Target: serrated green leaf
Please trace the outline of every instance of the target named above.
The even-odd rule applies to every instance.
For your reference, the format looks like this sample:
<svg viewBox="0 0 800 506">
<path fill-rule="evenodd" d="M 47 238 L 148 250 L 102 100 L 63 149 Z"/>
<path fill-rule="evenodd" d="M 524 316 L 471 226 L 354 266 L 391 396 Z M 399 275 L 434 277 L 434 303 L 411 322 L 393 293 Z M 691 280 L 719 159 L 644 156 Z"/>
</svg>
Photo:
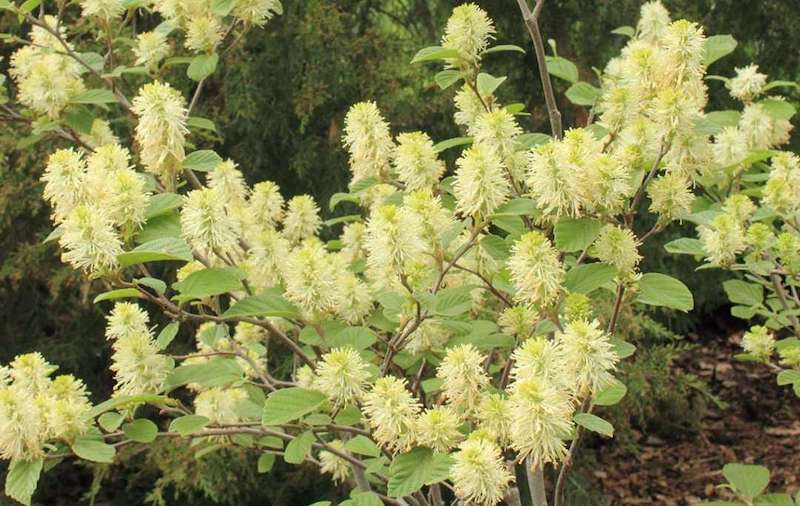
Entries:
<svg viewBox="0 0 800 506">
<path fill-rule="evenodd" d="M 213 171 L 223 160 L 214 150 L 198 150 L 187 155 L 183 162 L 183 167 L 194 171 L 203 172 Z"/>
<path fill-rule="evenodd" d="M 287 301 L 280 295 L 272 293 L 263 293 L 258 295 L 247 297 L 236 302 L 222 315 L 226 318 L 248 316 L 276 317 L 291 318 L 300 318 L 300 313 L 299 309 Z"/>
<path fill-rule="evenodd" d="M 524 49 L 516 45 L 504 44 L 506 45 L 500 45 L 494 46 L 486 50 L 484 53 L 510 52 L 518 52 L 524 54 L 527 52 Z"/>
<path fill-rule="evenodd" d="M 613 280 L 616 274 L 614 267 L 608 264 L 598 262 L 596 263 L 584 264 L 578 265 L 570 269 L 566 274 L 564 280 L 564 286 L 571 292 L 588 294 Z"/>
<path fill-rule="evenodd" d="M 528 216 L 537 214 L 537 209 L 534 201 L 528 198 L 515 198 L 499 206 L 492 215 L 492 219 L 502 216 Z"/>
<path fill-rule="evenodd" d="M 733 52 L 737 45 L 737 41 L 730 35 L 715 35 L 707 38 L 704 44 L 704 65 L 709 66 L 719 59 Z"/>
<path fill-rule="evenodd" d="M 562 219 L 554 226 L 554 244 L 559 251 L 568 252 L 575 252 L 585 250 L 597 237 L 603 225 L 599 221 L 588 218 L 581 218 L 579 219 Z"/>
<path fill-rule="evenodd" d="M 443 90 L 448 88 L 462 79 L 461 73 L 459 71 L 451 69 L 447 69 L 440 72 L 435 75 L 434 79 L 438 86 Z"/>
<path fill-rule="evenodd" d="M 123 298 L 140 298 L 140 293 L 137 289 L 131 288 L 126 288 L 124 289 L 118 289 L 105 292 L 98 295 L 94 298 L 93 303 L 97 304 L 96 303 L 107 300 L 113 300 Z"/>
<path fill-rule="evenodd" d="M 634 354 L 636 350 L 636 347 L 630 343 L 629 343 L 618 338 L 613 338 L 610 340 L 613 347 L 614 352 L 620 360 L 628 357 Z"/>
<path fill-rule="evenodd" d="M 179 322 L 173 322 L 165 326 L 159 334 L 156 340 L 156 345 L 159 350 L 163 350 L 166 349 L 176 336 L 179 329 Z"/>
<path fill-rule="evenodd" d="M 646 273 L 641 278 L 639 282 L 639 292 L 636 300 L 641 303 L 657 306 L 661 306 L 679 310 L 684 312 L 693 309 L 694 303 L 692 294 L 686 286 L 680 281 L 670 276 L 658 273 Z"/>
<path fill-rule="evenodd" d="M 434 151 L 437 153 L 444 151 L 453 147 L 464 145 L 472 144 L 474 138 L 470 137 L 456 137 L 438 143 L 434 145 Z"/>
<path fill-rule="evenodd" d="M 215 53 L 211 55 L 198 55 L 193 58 L 187 69 L 186 73 L 189 78 L 195 81 L 201 81 L 213 74 L 217 67 L 219 60 L 219 55 Z"/>
<path fill-rule="evenodd" d="M 732 463 L 726 464 L 723 468 L 723 475 L 738 493 L 751 500 L 762 493 L 769 484 L 770 474 L 768 468 L 761 466 Z"/>
<path fill-rule="evenodd" d="M 261 474 L 268 473 L 273 468 L 276 458 L 275 454 L 271 453 L 262 453 L 259 457 L 257 464 L 257 472 Z"/>
<path fill-rule="evenodd" d="M 723 287 L 730 301 L 736 304 L 741 304 L 747 306 L 754 306 L 762 303 L 764 295 L 764 287 L 755 283 L 750 283 L 740 280 L 733 279 L 723 282 Z"/>
<path fill-rule="evenodd" d="M 434 452 L 427 448 L 418 447 L 413 449 L 409 452 L 396 456 L 391 464 L 388 488 L 388 495 L 395 497 L 401 497 L 413 494 L 425 485 L 433 484 L 449 478 L 452 457 L 448 454 Z"/>
<path fill-rule="evenodd" d="M 562 57 L 551 56 L 547 56 L 546 61 L 547 69 L 549 73 L 557 77 L 568 81 L 575 84 L 579 79 L 579 74 L 578 69 L 574 63 Z"/>
<path fill-rule="evenodd" d="M 180 282 L 173 284 L 173 287 L 181 293 L 181 298 L 185 300 L 192 299 L 201 299 L 220 294 L 242 290 L 241 280 L 244 274 L 238 269 L 226 268 L 207 268 L 191 273 L 187 278 Z"/>
<path fill-rule="evenodd" d="M 545 144 L 551 141 L 552 137 L 546 134 L 536 132 L 538 133 L 527 133 L 520 135 L 517 139 L 517 150 L 522 151 L 527 151 L 537 146 Z"/>
<path fill-rule="evenodd" d="M 795 106 L 785 101 L 777 99 L 769 99 L 758 102 L 770 116 L 777 120 L 790 120 L 796 112 Z"/>
<path fill-rule="evenodd" d="M 144 263 L 160 261 L 179 261 L 188 262 L 193 260 L 193 255 L 191 250 L 187 243 L 182 239 L 175 237 L 166 237 L 152 240 L 138 246 L 132 250 L 121 254 L 117 257 L 120 264 L 123 267 Z"/>
<path fill-rule="evenodd" d="M 138 285 L 150 288 L 158 294 L 160 295 L 165 293 L 167 287 L 165 282 L 159 279 L 148 277 L 134 279 L 134 282 Z"/>
<path fill-rule="evenodd" d="M 107 89 L 92 89 L 84 92 L 73 97 L 70 102 L 74 104 L 101 104 L 116 103 L 117 101 L 116 97 L 113 92 Z"/>
<path fill-rule="evenodd" d="M 362 435 L 356 435 L 345 443 L 345 449 L 353 453 L 370 457 L 376 457 L 380 456 L 381 452 L 380 448 L 370 439 Z"/>
<path fill-rule="evenodd" d="M 725 127 L 734 127 L 738 125 L 741 114 L 739 111 L 731 110 L 725 110 L 721 111 L 715 111 L 707 113 L 695 122 L 695 130 L 699 133 L 707 135 L 716 135 L 722 131 Z"/>
<path fill-rule="evenodd" d="M 776 379 L 779 386 L 783 386 L 800 382 L 800 371 L 791 369 L 787 369 L 779 372 Z"/>
<path fill-rule="evenodd" d="M 631 26 L 621 26 L 609 32 L 611 33 L 625 36 L 629 38 L 633 37 L 635 33 L 635 29 Z"/>
<path fill-rule="evenodd" d="M 507 260 L 510 255 L 510 249 L 508 243 L 502 238 L 498 236 L 490 234 L 488 234 L 482 238 L 480 242 L 480 246 L 495 259 L 501 262 Z"/>
<path fill-rule="evenodd" d="M 610 406 L 618 404 L 625 396 L 627 392 L 627 387 L 621 382 L 616 379 L 613 383 L 596 394 L 594 400 L 594 405 L 605 406 Z"/>
<path fill-rule="evenodd" d="M 565 93 L 566 97 L 574 104 L 584 106 L 593 106 L 600 97 L 602 93 L 600 89 L 588 83 L 582 81 L 578 81 L 570 86 Z"/>
<path fill-rule="evenodd" d="M 15 460 L 11 460 L 6 478 L 5 485 L 5 494 L 15 500 L 27 506 L 30 506 L 33 494 L 35 492 L 43 466 L 43 459 L 25 460 Z"/>
<path fill-rule="evenodd" d="M 107 432 L 112 432 L 117 430 L 120 426 L 124 420 L 124 416 L 117 412 L 108 412 L 101 415 L 98 419 L 98 424 Z"/>
<path fill-rule="evenodd" d="M 477 89 L 481 96 L 487 96 L 492 95 L 495 91 L 507 78 L 506 76 L 500 77 L 495 77 L 487 73 L 479 73 L 477 77 Z"/>
<path fill-rule="evenodd" d="M 701 240 L 690 238 L 680 238 L 669 242 L 664 245 L 664 249 L 668 252 L 674 254 L 684 254 L 696 256 L 705 256 Z"/>
<path fill-rule="evenodd" d="M 459 58 L 459 54 L 457 50 L 454 49 L 444 48 L 440 46 L 433 46 L 420 49 L 411 61 L 412 64 L 417 63 L 442 60 Z"/>
<path fill-rule="evenodd" d="M 192 116 L 187 119 L 186 123 L 187 127 L 196 129 L 205 130 L 216 132 L 217 130 L 214 122 L 206 118 Z"/>
<path fill-rule="evenodd" d="M 599 417 L 590 413 L 579 413 L 574 416 L 575 423 L 589 430 L 608 437 L 613 437 L 614 429 L 610 423 Z"/>
<path fill-rule="evenodd" d="M 80 436 L 71 444 L 71 449 L 79 458 L 93 462 L 104 463 L 112 463 L 116 452 L 114 447 L 94 437 L 86 436 Z"/>
<path fill-rule="evenodd" d="M 129 423 L 124 424 L 122 427 L 123 433 L 131 440 L 142 443 L 150 443 L 156 439 L 158 431 L 158 427 L 151 420 L 140 418 L 142 419 L 136 419 Z"/>
<path fill-rule="evenodd" d="M 207 417 L 198 415 L 187 415 L 175 419 L 169 424 L 169 432 L 178 432 L 180 435 L 185 437 L 204 428 L 210 421 Z"/>
<path fill-rule="evenodd" d="M 443 316 L 458 316 L 470 310 L 472 305 L 471 287 L 454 287 L 440 290 L 434 297 L 430 307 L 432 313 Z"/>
<path fill-rule="evenodd" d="M 292 387 L 278 390 L 269 394 L 265 403 L 262 419 L 263 426 L 276 425 L 287 423 L 295 420 L 317 409 L 326 399 L 325 395 L 317 391 L 305 389 L 297 387 Z"/>
<path fill-rule="evenodd" d="M 303 462 L 311 450 L 314 440 L 313 432 L 307 431 L 292 439 L 287 445 L 284 454 L 284 459 L 287 463 L 294 464 L 299 464 Z"/>
<path fill-rule="evenodd" d="M 339 347 L 348 346 L 358 350 L 363 350 L 367 349 L 377 341 L 377 336 L 368 327 L 346 327 L 332 334 L 328 339 L 328 344 L 332 347 Z"/>
<path fill-rule="evenodd" d="M 168 391 L 190 383 L 195 383 L 204 386 L 211 387 L 224 385 L 240 380 L 243 376 L 243 372 L 238 362 L 232 358 L 215 358 L 204 363 L 198 364 L 184 364 L 174 369 L 167 378 L 165 388 Z"/>
</svg>

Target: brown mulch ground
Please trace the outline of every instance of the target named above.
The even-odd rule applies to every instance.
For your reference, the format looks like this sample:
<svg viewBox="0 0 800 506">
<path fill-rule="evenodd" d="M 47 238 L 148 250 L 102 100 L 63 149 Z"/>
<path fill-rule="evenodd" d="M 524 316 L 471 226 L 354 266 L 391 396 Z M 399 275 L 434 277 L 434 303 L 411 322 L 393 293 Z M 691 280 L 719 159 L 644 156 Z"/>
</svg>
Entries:
<svg viewBox="0 0 800 506">
<path fill-rule="evenodd" d="M 593 474 L 603 493 L 613 505 L 650 505 L 683 506 L 701 501 L 728 498 L 725 491 L 714 487 L 724 482 L 721 471 L 724 464 L 733 462 L 759 464 L 771 469 L 770 491 L 795 494 L 800 488 L 800 399 L 793 394 L 790 388 L 777 386 L 774 372 L 765 366 L 737 361 L 732 357 L 741 351 L 738 345 L 742 335 L 740 331 L 730 336 L 699 340 L 698 336 L 689 336 L 701 346 L 685 355 L 678 363 L 679 367 L 698 376 L 708 383 L 710 390 L 728 404 L 723 410 L 711 404 L 702 420 L 698 433 L 681 435 L 662 441 L 657 438 L 643 438 L 638 442 L 639 451 L 634 454 L 617 446 L 598 453 L 599 467 Z"/>
</svg>

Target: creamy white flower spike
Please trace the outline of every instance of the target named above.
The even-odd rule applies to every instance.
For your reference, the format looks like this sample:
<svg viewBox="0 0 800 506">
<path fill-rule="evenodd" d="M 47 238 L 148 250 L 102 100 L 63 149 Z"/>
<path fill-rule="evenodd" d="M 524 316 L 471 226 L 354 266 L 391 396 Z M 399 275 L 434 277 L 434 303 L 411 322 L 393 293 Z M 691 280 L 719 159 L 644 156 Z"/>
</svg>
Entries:
<svg viewBox="0 0 800 506">
<path fill-rule="evenodd" d="M 350 154 L 350 168 L 354 182 L 369 177 L 374 177 L 379 179 L 388 174 L 390 167 L 390 161 L 394 147 L 389 130 L 389 125 L 382 116 L 375 102 L 361 102 L 352 106 L 345 117 L 345 133 L 343 141 Z"/>
<path fill-rule="evenodd" d="M 456 495 L 464 501 L 482 506 L 493 506 L 501 501 L 505 496 L 510 484 L 515 479 L 504 462 L 500 448 L 489 439 L 481 437 L 472 437 L 459 446 L 459 451 L 453 455 L 454 462 L 451 471 L 451 475 Z"/>
<path fill-rule="evenodd" d="M 132 111 L 138 118 L 135 134 L 136 140 L 140 147 L 140 158 L 147 171 L 157 175 L 163 182 L 170 182 L 181 168 L 184 157 L 184 148 L 185 136 L 188 132 L 186 125 L 186 103 L 184 97 L 168 84 L 156 81 L 144 85 L 132 102 Z"/>
<path fill-rule="evenodd" d="M 541 232 L 533 231 L 523 235 L 514 243 L 508 265 L 512 280 L 517 290 L 515 300 L 521 303 L 537 306 L 545 306 L 553 302 L 561 290 L 561 283 L 565 274 L 563 266 L 558 257 L 558 253 L 547 238 Z"/>
</svg>

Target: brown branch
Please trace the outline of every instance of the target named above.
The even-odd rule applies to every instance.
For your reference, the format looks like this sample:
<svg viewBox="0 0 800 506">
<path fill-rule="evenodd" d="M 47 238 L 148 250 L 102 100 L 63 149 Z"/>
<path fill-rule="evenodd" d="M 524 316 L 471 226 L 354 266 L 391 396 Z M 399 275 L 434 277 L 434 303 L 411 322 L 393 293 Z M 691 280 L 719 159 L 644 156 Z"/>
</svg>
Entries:
<svg viewBox="0 0 800 506">
<path fill-rule="evenodd" d="M 516 0 L 522 13 L 525 24 L 532 40 L 539 69 L 540 79 L 542 83 L 547 109 L 553 137 L 557 139 L 561 139 L 563 134 L 562 129 L 562 118 L 558 108 L 553 90 L 550 76 L 547 67 L 546 58 L 543 41 L 538 22 L 542 10 L 544 5 L 544 0 L 537 0 L 534 12 L 531 12 L 526 0 Z"/>
</svg>

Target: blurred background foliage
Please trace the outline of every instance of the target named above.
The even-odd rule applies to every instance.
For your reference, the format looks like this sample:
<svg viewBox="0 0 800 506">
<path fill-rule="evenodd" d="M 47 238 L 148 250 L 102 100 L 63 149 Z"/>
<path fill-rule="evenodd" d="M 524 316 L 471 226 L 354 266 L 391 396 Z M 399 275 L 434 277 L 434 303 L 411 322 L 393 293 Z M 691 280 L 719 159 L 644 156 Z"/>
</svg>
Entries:
<svg viewBox="0 0 800 506">
<path fill-rule="evenodd" d="M 251 183 L 269 178 L 281 185 L 285 196 L 311 192 L 326 214 L 329 196 L 346 188 L 349 176 L 340 137 L 345 113 L 354 101 L 375 100 L 395 132 L 425 129 L 436 142 L 460 135 L 452 120 L 452 89 L 442 92 L 434 82 L 435 66 L 408 64 L 418 49 L 437 44 L 445 21 L 456 2 L 437 0 L 286 0 L 285 13 L 260 30 L 249 33 L 225 58 L 206 88 L 196 114 L 214 119 L 221 133 L 201 141 L 237 162 Z M 55 148 L 50 141 L 17 150 L 17 141 L 29 134 L 27 125 L 0 124 L 0 364 L 20 353 L 38 349 L 52 362 L 84 379 L 97 399 L 108 395 L 112 383 L 106 368 L 108 351 L 103 336 L 103 307 L 93 306 L 91 286 L 59 261 L 56 244 L 42 242 L 51 229 L 38 180 L 46 155 Z M 112 468 L 60 464 L 65 472 L 48 474 L 38 500 L 48 504 L 73 504 L 80 493 L 103 504 L 142 504 L 146 499 L 157 504 L 302 504 L 336 494 L 334 487 L 311 472 L 279 466 L 268 476 L 256 476 L 251 455 L 229 450 L 193 463 L 187 449 L 171 447 L 158 447 L 144 455 L 131 454 L 123 466 Z M 628 322 L 629 337 L 643 349 L 626 367 L 631 392 L 614 421 L 633 420 L 640 430 L 668 431 L 647 421 L 666 406 L 683 413 L 682 421 L 691 424 L 698 407 L 687 403 L 687 391 L 698 388 L 695 379 L 676 375 L 668 367 L 674 355 L 683 351 L 679 336 L 710 315 L 725 312 L 714 271 L 695 273 L 692 259 L 665 255 L 659 243 L 643 253 L 648 263 L 644 269 L 671 273 L 686 282 L 695 293 L 696 309 L 689 319 L 663 313 L 655 316 L 671 330 L 648 318 Z M 754 61 L 773 79 L 797 80 L 800 73 L 800 13 L 795 3 L 782 0 L 663 0 L 675 18 L 685 17 L 705 25 L 710 34 L 731 33 L 740 43 L 735 53 L 712 66 L 711 73 L 732 76 L 733 68 Z M 543 35 L 554 40 L 559 54 L 577 63 L 583 80 L 598 84 L 592 67 L 602 68 L 624 43 L 623 37 L 609 33 L 616 27 L 635 24 L 642 0 L 548 0 L 542 22 Z M 486 71 L 509 78 L 498 94 L 502 103 L 524 102 L 530 115 L 520 118 L 524 130 L 549 132 L 533 53 L 503 53 L 487 56 Z M 511 0 L 476 0 L 497 23 L 498 42 L 531 48 L 518 10 Z M 733 106 L 720 82 L 709 81 L 711 104 L 715 109 Z M 587 112 L 559 99 L 566 125 L 582 124 Z M 17 33 L 20 29 L 14 16 L 0 15 L 0 33 Z M 14 47 L 4 44 L 0 49 L 2 71 Z M 191 84 L 177 72 L 175 83 L 189 93 Z M 688 232 L 677 230 L 663 236 L 660 244 Z M 555 80 L 556 91 L 563 95 L 568 83 Z"/>
</svg>

